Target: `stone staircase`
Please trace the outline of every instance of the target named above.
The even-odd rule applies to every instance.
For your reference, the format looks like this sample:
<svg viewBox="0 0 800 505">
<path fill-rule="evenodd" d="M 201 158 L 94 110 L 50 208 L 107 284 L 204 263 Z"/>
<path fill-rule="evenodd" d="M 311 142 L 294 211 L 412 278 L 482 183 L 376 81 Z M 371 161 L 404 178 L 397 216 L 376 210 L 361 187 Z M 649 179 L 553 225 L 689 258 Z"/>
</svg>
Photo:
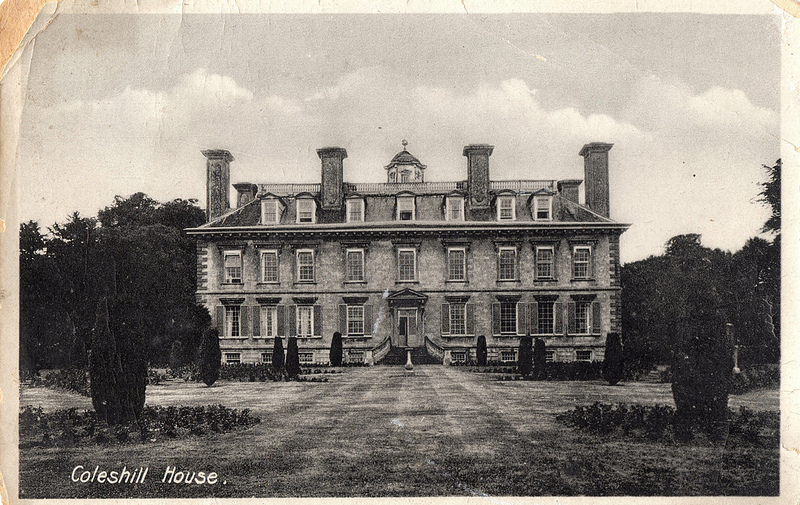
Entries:
<svg viewBox="0 0 800 505">
<path fill-rule="evenodd" d="M 386 355 L 380 360 L 376 362 L 376 364 L 385 365 L 405 365 L 407 360 L 406 351 L 404 348 L 392 347 Z M 437 364 L 441 366 L 442 362 L 429 354 L 424 346 L 412 348 L 411 357 L 412 355 L 412 362 L 414 366 L 420 365 Z"/>
</svg>

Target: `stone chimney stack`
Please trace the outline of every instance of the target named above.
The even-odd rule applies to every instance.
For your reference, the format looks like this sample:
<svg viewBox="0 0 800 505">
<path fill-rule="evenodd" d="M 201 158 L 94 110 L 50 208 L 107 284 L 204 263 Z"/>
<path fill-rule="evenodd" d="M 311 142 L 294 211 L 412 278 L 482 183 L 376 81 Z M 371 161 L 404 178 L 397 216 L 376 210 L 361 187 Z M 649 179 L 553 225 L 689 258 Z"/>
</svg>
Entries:
<svg viewBox="0 0 800 505">
<path fill-rule="evenodd" d="M 327 147 L 316 150 L 321 160 L 321 205 L 320 222 L 324 223 L 341 222 L 343 217 L 343 159 L 347 157 L 347 153 L 344 148 L 336 147 Z"/>
<path fill-rule="evenodd" d="M 584 157 L 585 177 L 585 200 L 586 206 L 594 212 L 605 217 L 609 217 L 609 180 L 608 153 L 614 144 L 602 143 L 591 143 L 583 146 L 579 154 L 580 156 Z"/>
<path fill-rule="evenodd" d="M 258 186 L 256 184 L 248 183 L 238 183 L 233 185 L 237 192 L 237 208 L 241 207 L 254 200 L 258 190 Z"/>
<path fill-rule="evenodd" d="M 471 144 L 464 147 L 462 155 L 468 158 L 468 191 L 467 204 L 469 211 L 470 219 L 487 221 L 491 219 L 490 181 L 489 166 L 489 158 L 493 152 L 494 146 L 483 144 Z"/>
<path fill-rule="evenodd" d="M 226 212 L 230 209 L 230 162 L 235 160 L 228 150 L 205 150 L 201 152 L 207 159 L 207 211 L 206 213 L 208 221 L 215 219 Z"/>
<path fill-rule="evenodd" d="M 560 195 L 564 198 L 577 204 L 579 203 L 579 186 L 584 181 L 576 179 L 569 179 L 567 180 L 561 180 L 557 182 L 557 188 Z"/>
</svg>

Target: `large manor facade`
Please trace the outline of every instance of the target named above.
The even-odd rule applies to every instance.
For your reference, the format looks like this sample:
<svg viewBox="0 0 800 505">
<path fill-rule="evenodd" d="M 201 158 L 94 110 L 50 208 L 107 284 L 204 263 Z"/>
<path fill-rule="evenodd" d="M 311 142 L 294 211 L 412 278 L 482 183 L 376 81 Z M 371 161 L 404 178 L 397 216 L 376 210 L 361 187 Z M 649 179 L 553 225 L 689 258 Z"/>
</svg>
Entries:
<svg viewBox="0 0 800 505">
<path fill-rule="evenodd" d="M 489 168 L 493 145 L 465 145 L 466 181 L 425 182 L 426 166 L 404 148 L 386 165 L 387 183 L 344 182 L 342 173 L 347 151 L 338 147 L 317 149 L 321 164 L 320 184 L 235 184 L 237 208 L 230 209 L 230 164 L 235 158 L 226 150 L 207 150 L 207 224 L 187 231 L 197 239 L 197 299 L 208 308 L 219 331 L 223 363 L 270 362 L 275 338 L 297 337 L 301 364 L 328 364 L 332 336 L 337 330 L 343 336 L 344 360 L 376 364 L 393 349 L 416 349 L 446 363 L 475 360 L 478 337 L 485 336 L 489 361 L 515 362 L 520 336 L 529 335 L 545 340 L 548 361 L 602 361 L 607 333 L 621 333 L 619 237 L 629 226 L 609 219 L 609 143 L 589 143 L 578 152 L 584 158 L 585 180 L 491 180 Z M 579 203 L 579 186 L 584 183 L 585 203 Z"/>
</svg>

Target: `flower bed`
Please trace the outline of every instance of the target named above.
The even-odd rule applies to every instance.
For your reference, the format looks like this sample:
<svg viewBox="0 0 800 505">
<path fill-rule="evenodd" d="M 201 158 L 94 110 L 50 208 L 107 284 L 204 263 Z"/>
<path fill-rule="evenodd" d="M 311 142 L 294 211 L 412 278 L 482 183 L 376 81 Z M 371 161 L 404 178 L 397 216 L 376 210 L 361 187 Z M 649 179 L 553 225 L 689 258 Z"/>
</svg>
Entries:
<svg viewBox="0 0 800 505">
<path fill-rule="evenodd" d="M 41 407 L 37 408 L 27 406 L 21 409 L 19 418 L 20 446 L 55 445 L 72 445 L 84 443 L 137 442 L 154 441 L 165 438 L 180 438 L 215 433 L 224 433 L 249 427 L 260 422 L 260 418 L 252 416 L 249 409 L 234 409 L 219 405 L 179 407 L 144 406 L 138 425 L 109 427 L 105 422 L 98 419 L 95 411 L 87 410 L 80 412 L 74 408 L 48 413 L 44 413 Z"/>
<path fill-rule="evenodd" d="M 584 432 L 606 437 L 621 436 L 627 438 L 645 438 L 653 441 L 674 442 L 675 409 L 671 406 L 657 405 L 653 406 L 595 403 L 589 406 L 578 406 L 571 410 L 557 415 L 556 419 L 563 424 Z M 770 411 L 756 412 L 741 406 L 738 411 L 729 410 L 729 420 L 728 443 L 773 448 L 778 447 L 780 417 L 778 412 Z"/>
</svg>

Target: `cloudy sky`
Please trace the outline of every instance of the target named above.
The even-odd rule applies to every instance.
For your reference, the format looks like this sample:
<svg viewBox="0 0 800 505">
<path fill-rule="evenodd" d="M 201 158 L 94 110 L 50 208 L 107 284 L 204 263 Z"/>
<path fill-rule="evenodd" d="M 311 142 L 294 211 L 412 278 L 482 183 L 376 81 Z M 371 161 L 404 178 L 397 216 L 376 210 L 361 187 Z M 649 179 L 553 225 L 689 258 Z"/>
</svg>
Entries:
<svg viewBox="0 0 800 505">
<path fill-rule="evenodd" d="M 758 231 L 769 213 L 756 199 L 765 175 L 761 167 L 779 158 L 780 28 L 777 17 L 684 14 L 344 15 L 61 15 L 36 40 L 20 134 L 21 218 L 48 226 L 76 210 L 91 216 L 118 196 L 143 191 L 155 199 L 197 198 L 204 207 L 205 161 L 200 149 L 229 149 L 236 159 L 231 168 L 232 182 L 317 182 L 320 174 L 316 148 L 335 145 L 346 148 L 345 181 L 385 181 L 384 166 L 408 139 L 408 149 L 427 165 L 426 181 L 467 179 L 462 147 L 470 143 L 493 143 L 491 170 L 493 179 L 541 179 L 584 178 L 580 147 L 594 140 L 616 144 L 610 153 L 612 219 L 633 224 L 623 236 L 622 260 L 628 262 L 661 252 L 667 239 L 681 233 L 702 233 L 704 245 L 735 250 Z"/>
</svg>

